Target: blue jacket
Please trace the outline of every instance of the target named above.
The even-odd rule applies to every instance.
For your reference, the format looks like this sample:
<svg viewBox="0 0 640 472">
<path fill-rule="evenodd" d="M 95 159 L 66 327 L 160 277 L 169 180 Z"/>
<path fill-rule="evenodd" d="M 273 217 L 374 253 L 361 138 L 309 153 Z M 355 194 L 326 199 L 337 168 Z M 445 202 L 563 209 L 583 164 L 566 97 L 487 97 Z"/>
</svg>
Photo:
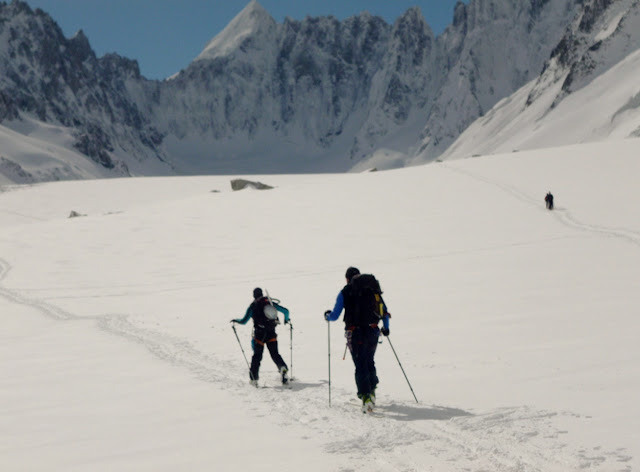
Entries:
<svg viewBox="0 0 640 472">
<path fill-rule="evenodd" d="M 342 290 L 338 295 L 333 309 L 327 317 L 327 321 L 336 321 L 340 316 L 344 308 L 344 296 Z M 384 328 L 389 330 L 389 319 L 391 315 L 388 313 L 386 304 L 383 300 L 384 308 L 384 315 L 382 319 Z"/>
</svg>

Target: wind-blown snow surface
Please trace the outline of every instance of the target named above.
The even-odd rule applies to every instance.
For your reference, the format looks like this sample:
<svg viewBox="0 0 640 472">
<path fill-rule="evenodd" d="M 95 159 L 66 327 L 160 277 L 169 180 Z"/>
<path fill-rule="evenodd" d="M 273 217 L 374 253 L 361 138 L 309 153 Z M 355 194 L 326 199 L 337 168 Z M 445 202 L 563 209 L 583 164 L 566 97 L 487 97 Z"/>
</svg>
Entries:
<svg viewBox="0 0 640 472">
<path fill-rule="evenodd" d="M 631 140 L 455 161 L 387 172 L 340 175 L 257 176 L 275 190 L 231 192 L 227 177 L 154 178 L 65 182 L 3 189 L 0 202 L 0 467 L 2 471 L 141 471 L 214 470 L 361 471 L 638 471 L 640 448 L 640 360 L 638 308 L 640 300 L 639 140 Z M 420 402 L 416 404 L 387 340 L 378 347 L 379 415 L 362 416 L 355 400 L 352 361 L 345 360 L 341 321 L 327 326 L 322 317 L 342 286 L 344 270 L 352 264 L 379 276 L 392 315 L 391 340 Z M 288 327 L 280 325 L 280 350 L 296 377 L 292 390 L 250 388 L 245 361 L 228 320 L 243 315 L 255 286 L 262 286 L 290 309 L 294 328 L 292 352 Z M 277 386 L 276 368 L 266 355 L 261 370 L 261 384 Z M 250 355 L 250 326 L 238 327 L 243 349 Z M 555 194 L 557 210 L 545 211 L 543 197 L 549 189 Z M 331 341 L 331 408 L 328 403 L 328 345 Z M 87 216 L 67 219 L 71 209 Z"/>
</svg>

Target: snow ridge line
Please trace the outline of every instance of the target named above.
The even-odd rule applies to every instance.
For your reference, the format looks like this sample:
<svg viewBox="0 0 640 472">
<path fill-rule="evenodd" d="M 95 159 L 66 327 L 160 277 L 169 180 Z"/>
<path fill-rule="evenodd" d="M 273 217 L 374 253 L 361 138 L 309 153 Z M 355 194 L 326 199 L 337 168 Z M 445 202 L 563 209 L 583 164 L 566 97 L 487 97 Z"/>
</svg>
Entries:
<svg viewBox="0 0 640 472">
<path fill-rule="evenodd" d="M 194 279 L 184 279 L 170 284 L 158 283 L 142 283 L 112 284 L 107 287 L 95 285 L 75 286 L 73 295 L 57 295 L 58 287 L 47 287 L 30 290 L 32 292 L 44 292 L 52 295 L 47 295 L 47 299 L 54 300 L 72 299 L 77 300 L 82 298 L 93 299 L 137 295 L 146 295 L 158 293 L 178 292 L 225 285 L 226 287 L 237 286 L 244 286 L 252 284 L 256 278 L 267 282 L 281 280 L 286 280 L 292 277 L 314 277 L 318 275 L 334 274 L 344 269 L 338 265 L 319 270 L 294 271 L 279 275 L 272 272 L 256 273 L 255 277 L 214 277 Z M 86 296 L 84 292 L 91 292 Z"/>
<path fill-rule="evenodd" d="M 634 245 L 640 247 L 640 232 L 625 228 L 612 228 L 584 223 L 578 220 L 567 210 L 563 208 L 558 208 L 552 212 L 557 219 L 566 226 L 571 228 L 590 233 L 600 236 L 613 237 Z M 528 195 L 514 187 L 479 175 L 472 172 L 460 169 L 446 164 L 442 164 L 444 168 L 456 173 L 469 177 L 473 179 L 499 188 L 512 196 L 525 203 L 540 207 L 540 199 Z"/>
</svg>

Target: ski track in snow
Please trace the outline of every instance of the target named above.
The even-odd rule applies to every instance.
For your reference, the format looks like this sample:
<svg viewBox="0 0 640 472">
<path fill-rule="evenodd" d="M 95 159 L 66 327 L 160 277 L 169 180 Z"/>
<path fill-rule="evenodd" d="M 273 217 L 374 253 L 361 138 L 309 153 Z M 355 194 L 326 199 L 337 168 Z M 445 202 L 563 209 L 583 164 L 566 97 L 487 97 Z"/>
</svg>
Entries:
<svg viewBox="0 0 640 472">
<path fill-rule="evenodd" d="M 568 227 L 599 236 L 611 238 L 616 238 L 639 247 L 640 247 L 640 232 L 625 228 L 613 228 L 589 224 L 581 222 L 576 218 L 565 208 L 555 208 L 551 213 L 563 224 Z M 527 194 L 512 186 L 480 175 L 445 164 L 440 164 L 447 169 L 451 171 L 471 178 L 499 188 L 510 195 L 527 204 L 533 205 L 537 208 L 541 207 L 540 199 Z"/>
<path fill-rule="evenodd" d="M 373 415 L 363 415 L 351 392 L 333 389 L 332 407 L 328 406 L 328 392 L 324 381 L 313 383 L 293 380 L 290 389 L 274 388 L 256 390 L 247 384 L 244 365 L 201 352 L 187 340 L 137 326 L 130 322 L 128 315 L 110 314 L 90 318 L 77 316 L 41 300 L 30 298 L 1 286 L 12 266 L 5 260 L 0 258 L 0 296 L 14 303 L 30 307 L 50 318 L 59 321 L 94 320 L 98 328 L 115 336 L 143 346 L 158 359 L 190 372 L 199 380 L 212 383 L 246 403 L 246 410 L 257 416 L 269 415 L 270 419 L 283 428 L 298 424 L 309 430 L 309 435 L 322 438 L 327 453 L 344 455 L 352 459 L 357 468 L 343 468 L 343 472 L 356 470 L 391 471 L 455 470 L 544 472 L 561 466 L 563 470 L 606 470 L 631 471 L 626 463 L 631 460 L 623 450 L 605 451 L 598 447 L 572 447 L 562 440 L 568 432 L 558 428 L 563 419 L 581 418 L 569 412 L 537 411 L 527 406 L 504 408 L 486 412 L 468 412 L 461 409 L 393 401 L 386 403 L 382 397 Z M 606 232 L 618 237 L 619 231 Z M 420 454 L 411 453 L 416 448 Z"/>
<path fill-rule="evenodd" d="M 2 287 L 2 283 L 11 269 L 11 265 L 5 260 L 0 257 L 0 296 L 14 303 L 30 307 L 50 318 L 61 321 L 66 320 L 77 319 L 79 318 L 69 313 L 43 301 L 30 298 L 23 296 L 16 291 L 7 289 Z"/>
</svg>

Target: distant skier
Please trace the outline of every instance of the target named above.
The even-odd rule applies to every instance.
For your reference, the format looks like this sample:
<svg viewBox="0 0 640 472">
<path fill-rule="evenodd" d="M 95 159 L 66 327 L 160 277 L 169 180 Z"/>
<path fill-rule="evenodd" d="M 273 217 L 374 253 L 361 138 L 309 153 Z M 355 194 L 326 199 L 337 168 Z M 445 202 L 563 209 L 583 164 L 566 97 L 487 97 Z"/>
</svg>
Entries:
<svg viewBox="0 0 640 472">
<path fill-rule="evenodd" d="M 553 210 L 554 206 L 554 198 L 550 191 L 549 191 L 545 197 L 546 208 L 549 210 Z"/>
<path fill-rule="evenodd" d="M 288 383 L 288 368 L 278 351 L 278 347 L 276 330 L 276 326 L 279 322 L 277 314 L 278 311 L 284 314 L 284 321 L 287 325 L 290 321 L 288 309 L 279 305 L 278 301 L 264 296 L 261 288 L 255 288 L 253 292 L 254 300 L 247 309 L 243 319 L 232 319 L 231 323 L 238 323 L 244 325 L 252 318 L 254 323 L 254 328 L 252 341 L 253 353 L 250 370 L 250 381 L 252 385 L 258 387 L 259 371 L 265 344 L 280 373 L 283 385 Z"/>
<path fill-rule="evenodd" d="M 327 321 L 336 321 L 344 308 L 345 336 L 355 367 L 355 378 L 358 391 L 357 395 L 363 402 L 363 412 L 371 411 L 376 400 L 375 393 L 379 381 L 374 360 L 379 337 L 381 332 L 385 336 L 389 335 L 389 321 L 390 315 L 381 296 L 382 292 L 379 283 L 372 274 L 361 274 L 356 267 L 349 267 L 345 275 L 347 283 L 337 296 L 333 310 L 327 310 L 324 315 Z M 384 321 L 381 331 L 378 326 L 380 320 Z"/>
</svg>

